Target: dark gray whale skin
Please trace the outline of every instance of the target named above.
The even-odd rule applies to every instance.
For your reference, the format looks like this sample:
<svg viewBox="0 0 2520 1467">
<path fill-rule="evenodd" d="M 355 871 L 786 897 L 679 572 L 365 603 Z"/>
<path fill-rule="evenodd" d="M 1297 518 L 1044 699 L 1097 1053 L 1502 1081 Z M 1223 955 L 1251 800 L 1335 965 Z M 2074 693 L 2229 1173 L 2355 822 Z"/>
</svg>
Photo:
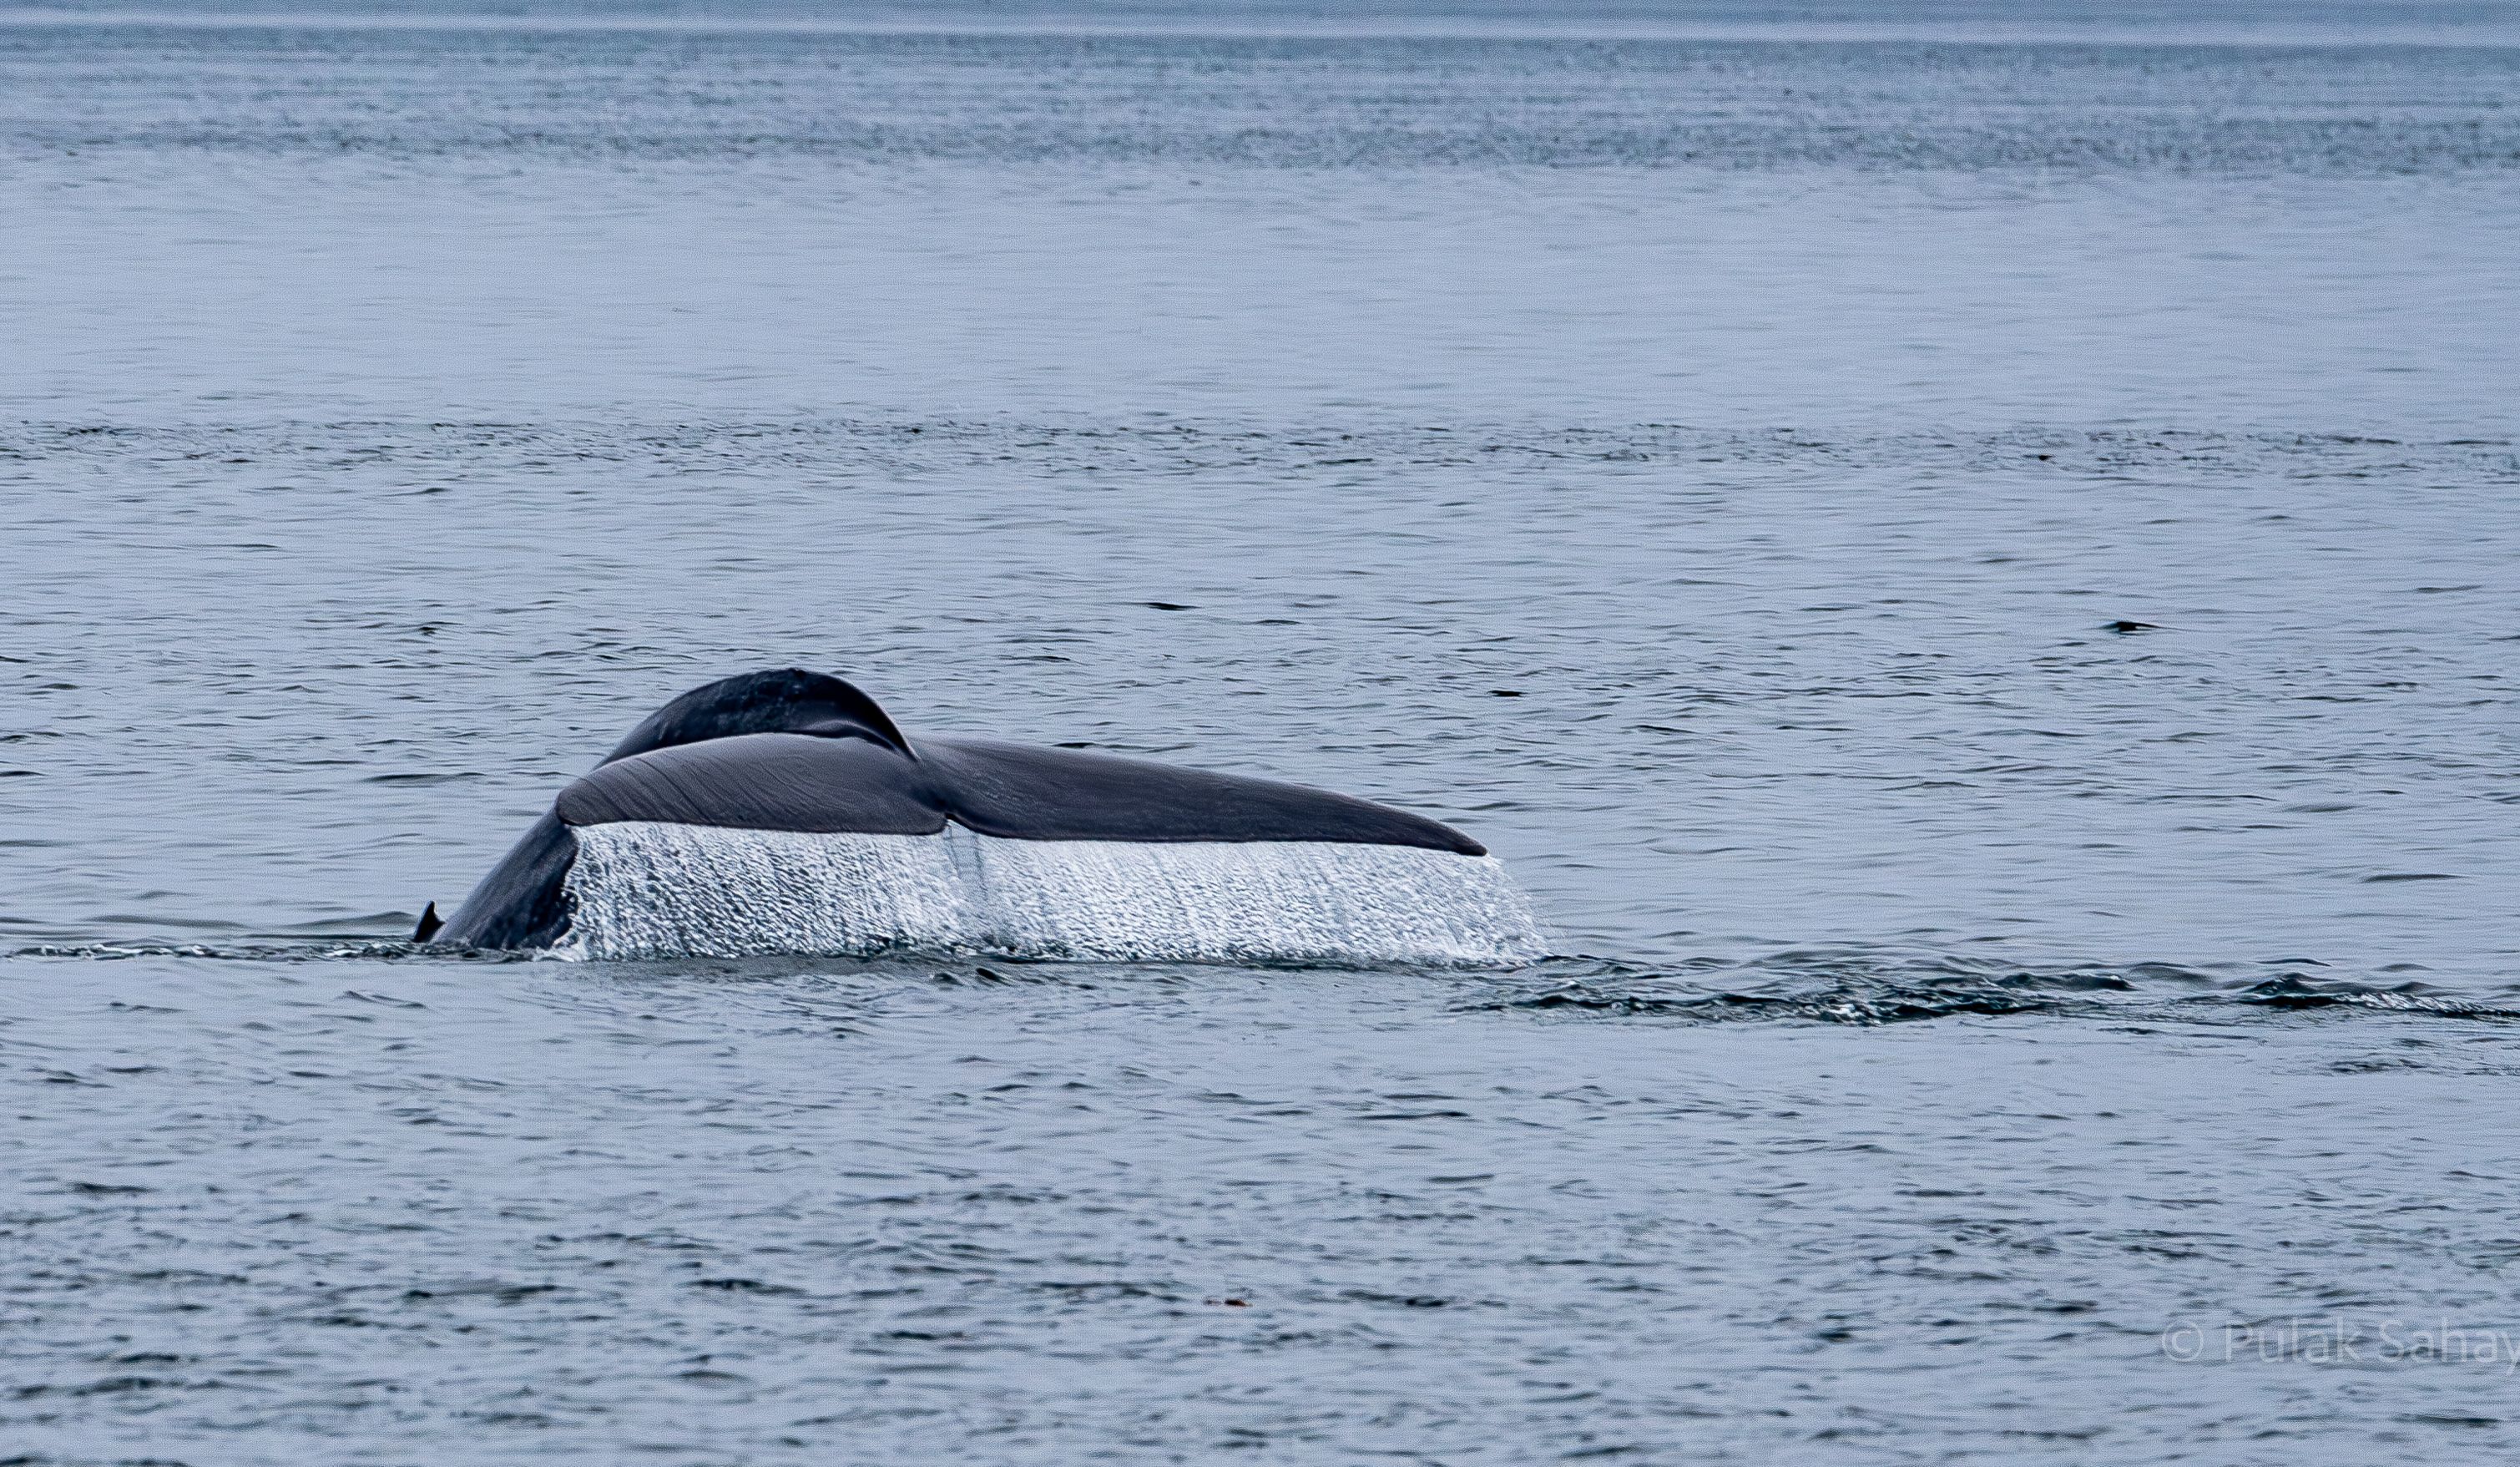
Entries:
<svg viewBox="0 0 2520 1467">
<path fill-rule="evenodd" d="M 565 938 L 572 915 L 564 881 L 577 853 L 574 828 L 626 820 L 784 831 L 934 835 L 952 822 L 985 835 L 1014 839 L 1157 842 L 1295 841 L 1401 846 L 1477 856 L 1485 848 L 1444 824 L 1360 800 L 1298 786 L 1076 752 L 963 739 L 922 739 L 915 749 L 873 699 L 840 678 L 792 668 L 738 675 L 687 692 L 639 724 L 591 773 L 571 784 L 467 897 L 457 914 L 424 941 L 485 948 L 546 948 Z"/>
</svg>

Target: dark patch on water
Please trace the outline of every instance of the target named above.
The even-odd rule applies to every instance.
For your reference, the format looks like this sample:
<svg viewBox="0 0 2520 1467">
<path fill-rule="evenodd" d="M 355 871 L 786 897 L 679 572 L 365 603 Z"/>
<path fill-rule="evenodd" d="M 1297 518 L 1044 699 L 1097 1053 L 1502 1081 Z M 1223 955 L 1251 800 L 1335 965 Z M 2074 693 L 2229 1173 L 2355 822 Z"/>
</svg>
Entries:
<svg viewBox="0 0 2520 1467">
<path fill-rule="evenodd" d="M 2440 992 L 2420 983 L 2370 985 L 2285 971 L 2255 979 L 2157 963 L 2112 968 L 2009 969 L 1976 960 L 1887 955 L 1871 960 L 1848 954 L 1819 962 L 1793 957 L 1702 966 L 1696 971 L 1671 975 L 1617 962 L 1559 959 L 1541 966 L 1547 985 L 1463 1004 L 1466 1010 L 1670 1020 L 1698 1023 L 1789 1022 L 1874 1026 L 1968 1017 L 2032 1017 L 2088 1021 L 2226 1022 L 2251 1012 L 2333 1011 L 2499 1022 L 2520 1017 L 2520 994 L 2507 1001 Z"/>
</svg>

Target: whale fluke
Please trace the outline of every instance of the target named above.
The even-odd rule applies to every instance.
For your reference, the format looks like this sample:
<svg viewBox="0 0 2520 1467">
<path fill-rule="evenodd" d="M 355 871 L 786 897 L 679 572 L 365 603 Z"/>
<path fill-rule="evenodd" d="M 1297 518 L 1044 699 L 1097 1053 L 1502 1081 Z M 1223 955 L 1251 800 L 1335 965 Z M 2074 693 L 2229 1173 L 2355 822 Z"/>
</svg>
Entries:
<svg viewBox="0 0 2520 1467">
<path fill-rule="evenodd" d="M 924 739 L 924 760 L 863 740 L 782 733 L 750 733 L 612 760 L 562 792 L 554 808 L 570 828 L 632 821 L 800 832 L 933 835 L 951 822 L 980 834 L 1014 840 L 1177 842 L 1321 842 L 1400 846 L 1483 856 L 1483 846 L 1437 822 L 1330 792 L 1105 756 L 969 740 Z"/>
<path fill-rule="evenodd" d="M 426 914 L 417 940 L 617 956 L 669 952 L 854 951 L 914 944 L 1107 956 L 1339 956 L 1343 933 L 1371 933 L 1372 956 L 1484 959 L 1522 953 L 1538 940 L 1519 893 L 1478 842 L 1434 820 L 1328 791 L 1096 754 L 958 738 L 909 740 L 872 698 L 836 676 L 783 668 L 728 678 L 682 695 L 640 723 L 591 773 L 571 783 L 439 930 Z"/>
</svg>

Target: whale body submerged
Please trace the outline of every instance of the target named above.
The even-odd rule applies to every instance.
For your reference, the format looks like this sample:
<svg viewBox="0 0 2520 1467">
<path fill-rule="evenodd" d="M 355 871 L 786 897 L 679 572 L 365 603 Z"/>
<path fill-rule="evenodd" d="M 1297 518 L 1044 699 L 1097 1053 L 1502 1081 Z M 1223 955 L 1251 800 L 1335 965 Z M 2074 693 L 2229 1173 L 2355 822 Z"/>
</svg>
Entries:
<svg viewBox="0 0 2520 1467">
<path fill-rule="evenodd" d="M 1328 791 L 1100 755 L 958 738 L 908 739 L 867 694 L 835 676 L 786 668 L 726 678 L 678 697 L 641 723 L 589 774 L 569 785 L 441 928 L 424 915 L 421 940 L 603 958 L 780 953 L 861 954 L 911 949 L 1125 960 L 1517 962 L 1541 955 L 1541 938 L 1522 893 L 1477 841 L 1430 819 Z"/>
</svg>

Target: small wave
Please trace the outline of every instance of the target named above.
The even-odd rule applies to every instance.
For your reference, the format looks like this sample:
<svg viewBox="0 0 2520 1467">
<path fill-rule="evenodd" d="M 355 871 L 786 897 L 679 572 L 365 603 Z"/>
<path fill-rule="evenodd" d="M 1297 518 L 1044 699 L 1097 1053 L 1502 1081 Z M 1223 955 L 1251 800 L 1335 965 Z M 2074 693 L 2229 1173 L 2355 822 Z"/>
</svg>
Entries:
<svg viewBox="0 0 2520 1467">
<path fill-rule="evenodd" d="M 1573 1009 L 1605 1014 L 1684 1017 L 1708 1021 L 1803 1019 L 1827 1023 L 1880 1025 L 1943 1018 L 1965 1014 L 2003 1015 L 2058 1012 L 2081 1006 L 2072 1001 L 2010 991 L 1956 992 L 1883 986 L 1868 990 L 1852 986 L 1824 992 L 1773 994 L 1722 992 L 1690 997 L 1664 997 L 1568 988 L 1475 1006 L 1490 1009 Z"/>
<path fill-rule="evenodd" d="M 2311 978 L 2289 971 L 2262 979 L 2232 979 L 2175 964 L 2145 963 L 2115 967 L 2002 968 L 1962 958 L 1881 956 L 1866 959 L 1787 953 L 1739 964 L 1699 964 L 1671 973 L 1604 959 L 1556 959 L 1534 969 L 1549 985 L 1467 1002 L 1465 1010 L 1669 1020 L 1691 1023 L 1798 1022 L 1874 1026 L 1962 1017 L 2040 1016 L 2209 1023 L 2308 1011 L 2423 1016 L 2489 1021 L 2520 1020 L 2520 1005 L 2437 993 L 2413 983 L 2383 986 Z"/>
<path fill-rule="evenodd" d="M 2295 974 L 2286 974 L 2251 986 L 2229 996 L 2237 1002 L 2274 1010 L 2353 1009 L 2501 1021 L 2520 1020 L 2520 1007 L 2474 1000 L 2429 991 L 2422 984 L 2408 983 L 2385 986 L 2360 985 L 2344 981 L 2317 981 Z"/>
<path fill-rule="evenodd" d="M 14 959 L 45 959 L 94 961 L 113 961 L 152 958 L 173 958 L 264 963 L 296 963 L 329 961 L 430 959 L 476 961 L 518 960 L 531 955 L 430 946 L 404 940 L 318 940 L 309 939 L 292 941 L 194 942 L 110 941 L 31 944 L 8 950 L 4 956 Z"/>
</svg>

